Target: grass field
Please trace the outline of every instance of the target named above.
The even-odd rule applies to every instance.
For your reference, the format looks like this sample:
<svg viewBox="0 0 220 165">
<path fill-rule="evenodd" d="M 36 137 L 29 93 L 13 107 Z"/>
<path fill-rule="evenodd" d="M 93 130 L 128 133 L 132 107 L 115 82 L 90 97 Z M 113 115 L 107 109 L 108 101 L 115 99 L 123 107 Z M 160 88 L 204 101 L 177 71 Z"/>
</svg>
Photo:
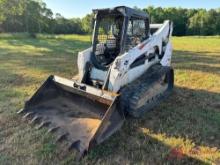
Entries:
<svg viewBox="0 0 220 165">
<path fill-rule="evenodd" d="M 102 145 L 91 151 L 79 164 L 220 164 L 220 38 L 216 37 L 174 37 L 173 42 L 174 48 L 173 65 L 175 69 L 175 89 L 171 97 L 164 103 L 157 107 L 154 111 L 147 113 L 143 120 L 131 119 L 127 120 L 123 128 Z M 15 112 L 22 108 L 24 103 L 50 74 L 54 74 L 70 78 L 77 73 L 76 61 L 77 57 L 77 52 L 89 46 L 89 37 L 73 35 L 69 36 L 40 36 L 36 39 L 32 39 L 19 35 L 14 36 L 10 35 L 2 35 L 0 38 L 0 164 L 76 164 L 73 153 L 66 151 L 62 144 L 56 145 L 53 137 L 44 130 L 37 130 L 23 121 Z"/>
</svg>

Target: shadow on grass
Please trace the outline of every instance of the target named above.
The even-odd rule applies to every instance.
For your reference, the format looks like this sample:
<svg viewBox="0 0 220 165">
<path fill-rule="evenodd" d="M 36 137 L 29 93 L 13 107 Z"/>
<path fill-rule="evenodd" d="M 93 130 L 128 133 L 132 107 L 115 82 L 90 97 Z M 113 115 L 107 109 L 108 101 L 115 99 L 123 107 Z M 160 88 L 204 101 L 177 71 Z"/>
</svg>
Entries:
<svg viewBox="0 0 220 165">
<path fill-rule="evenodd" d="M 220 110 L 220 96 L 218 93 L 214 93 L 201 90 L 194 90 L 176 87 L 171 97 L 170 97 L 163 103 L 152 111 L 146 113 L 143 119 L 128 119 L 122 130 L 112 137 L 101 146 L 96 147 L 89 155 L 87 159 L 96 160 L 108 161 L 110 156 L 111 164 L 121 164 L 118 162 L 130 163 L 159 164 L 163 164 L 162 162 L 170 164 L 204 164 L 206 163 L 196 159 L 197 156 L 204 160 L 209 161 L 216 161 L 214 158 L 210 160 L 211 157 L 215 157 L 220 147 Z M 205 147 L 207 151 L 202 151 L 201 147 Z M 212 151 L 214 147 L 216 151 Z"/>
<path fill-rule="evenodd" d="M 83 41 L 74 39 L 65 39 L 59 38 L 57 39 L 29 39 L 11 40 L 7 40 L 7 42 L 9 45 L 16 46 L 32 46 L 36 48 L 44 48 L 47 50 L 49 50 L 51 55 L 55 55 L 60 53 L 67 54 L 73 54 L 78 52 L 79 51 L 80 51 L 86 47 L 89 47 L 90 43 L 90 42 Z"/>
<path fill-rule="evenodd" d="M 220 63 L 220 52 L 211 52 L 213 54 L 210 54 L 210 52 L 198 52 L 182 51 L 174 51 L 174 55 L 173 59 L 174 67 L 177 69 L 187 69 L 200 71 L 205 72 L 220 74 L 220 66 L 210 66 L 213 65 L 219 65 Z"/>
<path fill-rule="evenodd" d="M 14 88 L 23 86 L 27 86 L 32 85 L 32 84 L 37 82 L 41 82 L 42 80 L 36 76 L 32 75 L 24 75 L 20 73 L 16 73 L 16 72 L 5 68 L 5 69 L 0 68 L 0 75 L 3 75 L 1 76 L 0 77 L 0 89 L 9 88 Z"/>
<path fill-rule="evenodd" d="M 176 88 L 172 96 L 164 103 L 160 107 L 155 109 L 155 111 L 146 114 L 146 118 L 139 123 L 141 127 L 145 127 L 145 126 L 154 132 L 159 133 L 164 133 L 168 136 L 181 137 L 190 139 L 197 144 L 212 147 L 216 147 L 220 149 L 220 145 L 219 141 L 220 137 L 219 130 L 220 132 L 220 110 L 219 112 L 220 104 L 220 93 L 215 93 L 209 92 L 202 90 L 193 90 L 185 88 Z"/>
<path fill-rule="evenodd" d="M 31 39 L 9 40 L 5 40 L 6 43 L 11 46 L 14 46 L 13 49 L 5 47 L 0 49 L 1 53 L 0 60 L 5 63 L 3 65 L 10 64 L 14 64 L 15 67 L 19 65 L 26 68 L 46 72 L 49 74 L 61 74 L 65 75 L 68 73 L 72 73 L 71 77 L 77 73 L 77 67 L 75 67 L 77 64 L 77 53 L 82 50 L 89 46 L 89 42 L 72 39 L 63 39 Z M 21 46 L 25 46 L 20 49 L 18 48 Z"/>
</svg>

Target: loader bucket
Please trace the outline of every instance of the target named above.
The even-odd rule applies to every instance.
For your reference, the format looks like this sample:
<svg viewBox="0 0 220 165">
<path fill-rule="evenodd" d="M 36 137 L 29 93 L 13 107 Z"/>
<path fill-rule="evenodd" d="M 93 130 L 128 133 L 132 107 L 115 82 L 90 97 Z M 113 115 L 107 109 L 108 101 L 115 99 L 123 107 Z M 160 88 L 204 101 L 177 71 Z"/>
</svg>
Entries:
<svg viewBox="0 0 220 165">
<path fill-rule="evenodd" d="M 23 119 L 29 119 L 30 123 L 38 124 L 37 128 L 48 128 L 48 132 L 54 133 L 57 137 L 56 141 L 59 142 L 66 140 L 68 145 L 68 150 L 75 149 L 83 156 L 89 149 L 102 142 L 120 128 L 124 121 L 124 114 L 120 110 L 118 104 L 118 95 L 116 94 L 94 88 L 86 85 L 80 84 L 72 80 L 65 79 L 57 76 L 50 76 L 30 100 L 25 103 L 24 109 L 17 113 L 23 114 Z"/>
</svg>

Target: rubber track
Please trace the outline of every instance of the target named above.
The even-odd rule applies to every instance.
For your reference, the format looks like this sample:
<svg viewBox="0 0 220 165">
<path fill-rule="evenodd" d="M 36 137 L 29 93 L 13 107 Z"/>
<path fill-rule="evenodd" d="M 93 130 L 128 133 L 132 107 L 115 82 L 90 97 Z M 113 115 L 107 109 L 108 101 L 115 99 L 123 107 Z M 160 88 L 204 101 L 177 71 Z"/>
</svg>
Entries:
<svg viewBox="0 0 220 165">
<path fill-rule="evenodd" d="M 173 88 L 173 80 L 174 78 L 173 73 L 173 69 L 170 67 L 164 67 L 160 65 L 157 65 L 153 66 L 145 73 L 139 78 L 133 82 L 124 87 L 121 91 L 120 104 L 122 109 L 127 112 L 132 116 L 136 118 L 140 117 L 146 112 L 153 109 L 156 106 L 165 98 L 170 94 Z M 151 86 L 159 80 L 164 74 L 167 74 L 168 87 L 164 93 L 161 93 L 153 97 L 149 98 L 146 101 L 144 105 L 140 107 L 138 103 L 139 101 L 142 97 L 146 97 L 147 92 L 151 87 Z"/>
</svg>

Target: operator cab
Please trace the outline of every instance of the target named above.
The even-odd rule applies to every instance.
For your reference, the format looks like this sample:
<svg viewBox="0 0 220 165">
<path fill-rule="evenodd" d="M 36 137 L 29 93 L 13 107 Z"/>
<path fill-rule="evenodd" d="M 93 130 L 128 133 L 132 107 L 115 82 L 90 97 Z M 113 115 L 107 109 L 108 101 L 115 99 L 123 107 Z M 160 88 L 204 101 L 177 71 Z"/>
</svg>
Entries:
<svg viewBox="0 0 220 165">
<path fill-rule="evenodd" d="M 112 9 L 100 9 L 94 10 L 95 18 L 93 38 L 93 42 L 92 61 L 94 66 L 98 69 L 107 70 L 116 57 L 122 54 L 130 49 L 134 47 L 149 37 L 149 19 L 148 15 L 144 12 L 133 9 L 123 6 L 119 6 Z"/>
</svg>

